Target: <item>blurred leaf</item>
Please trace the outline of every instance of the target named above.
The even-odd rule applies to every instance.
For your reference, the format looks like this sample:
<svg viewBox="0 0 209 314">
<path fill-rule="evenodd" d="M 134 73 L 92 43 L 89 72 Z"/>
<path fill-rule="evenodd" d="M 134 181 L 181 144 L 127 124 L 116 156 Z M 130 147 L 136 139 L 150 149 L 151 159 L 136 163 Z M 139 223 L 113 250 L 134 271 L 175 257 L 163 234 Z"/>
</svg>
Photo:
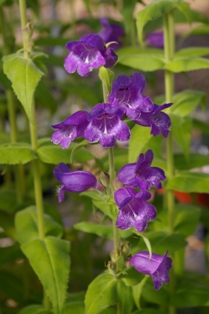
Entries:
<svg viewBox="0 0 209 314">
<path fill-rule="evenodd" d="M 47 314 L 47 311 L 45 311 L 42 305 L 30 305 L 22 309 L 17 313 L 19 314 Z"/>
<path fill-rule="evenodd" d="M 59 145 L 55 145 L 51 143 L 49 139 L 45 139 L 41 142 L 39 142 L 40 144 L 38 148 L 37 153 L 40 159 L 41 160 L 46 163 L 53 164 L 57 164 L 61 162 L 68 163 L 70 162 L 70 156 L 72 152 L 72 151 L 76 145 L 76 143 L 71 143 L 70 148 L 66 150 L 62 149 Z M 74 158 L 74 162 L 78 162 L 82 163 L 92 159 L 94 159 L 94 157 L 90 152 L 83 148 L 81 148 L 76 154 Z"/>
<path fill-rule="evenodd" d="M 173 178 L 167 180 L 166 186 L 168 189 L 181 191 L 184 192 L 193 192 L 208 193 L 209 189 L 209 178 L 208 174 L 203 173 L 184 171 L 182 171 L 175 174 Z"/>
<path fill-rule="evenodd" d="M 0 250 L 0 266 L 1 266 L 7 263 L 14 261 L 23 257 L 23 255 L 20 249 L 19 245 L 15 244 L 16 245 L 13 245 L 5 247 L 1 247 Z"/>
<path fill-rule="evenodd" d="M 38 37 L 34 42 L 35 46 L 52 46 L 54 48 L 56 46 L 62 46 L 64 48 L 66 44 L 69 41 L 65 38 L 63 38 L 59 36 L 60 37 L 45 36 L 43 37 Z"/>
<path fill-rule="evenodd" d="M 185 204 L 177 204 L 179 205 L 175 205 L 175 214 L 176 212 L 175 221 L 175 232 L 179 233 L 186 237 L 187 237 L 195 233 L 196 230 L 199 223 L 200 217 L 201 212 L 199 207 L 191 205 Z"/>
<path fill-rule="evenodd" d="M 132 129 L 131 132 L 131 137 L 129 143 L 128 159 L 129 163 L 132 163 L 137 161 L 140 153 L 144 152 L 144 147 L 147 146 L 147 145 L 153 136 L 154 135 L 150 134 L 150 128 L 147 127 L 147 128 L 136 124 Z"/>
<path fill-rule="evenodd" d="M 0 147 L 0 164 L 25 164 L 32 160 L 36 159 L 37 157 L 35 153 L 32 149 L 30 145 L 26 143 L 8 143 L 4 144 L 1 144 Z"/>
<path fill-rule="evenodd" d="M 169 293 L 168 293 L 166 285 L 163 285 L 160 290 L 154 290 L 153 287 L 153 283 L 151 277 L 149 277 L 142 289 L 142 298 L 151 303 L 151 304 L 155 303 L 154 304 L 164 305 L 167 307 L 169 304 Z M 161 314 L 160 312 L 159 314 Z"/>
<path fill-rule="evenodd" d="M 187 160 L 183 154 L 174 154 L 174 160 L 175 168 L 179 170 L 187 170 L 195 168 L 199 168 L 201 167 L 209 164 L 209 156 L 196 153 L 191 153 L 188 158 Z"/>
<path fill-rule="evenodd" d="M 17 235 L 18 241 L 22 244 L 33 240 L 39 238 L 38 220 L 36 208 L 35 206 L 32 206 L 20 211 L 16 214 L 15 221 Z M 63 233 L 63 228 L 48 215 L 44 214 L 44 221 L 45 235 L 51 235 L 59 237 L 61 237 Z"/>
<path fill-rule="evenodd" d="M 177 284 L 176 290 L 174 294 L 171 298 L 171 305 L 182 308 L 188 307 L 209 306 L 209 300 L 208 289 L 209 283 L 207 282 L 203 282 L 203 280 L 201 280 L 201 276 L 199 274 L 199 279 L 197 275 L 196 278 L 189 278 L 184 277 L 179 284 Z"/>
<path fill-rule="evenodd" d="M 50 89 L 46 85 L 44 81 L 42 79 L 38 85 L 35 94 L 35 98 L 37 102 L 37 104 L 41 106 L 43 108 L 49 108 L 50 112 L 53 114 L 57 109 L 58 105 L 54 98 L 52 93 Z"/>
<path fill-rule="evenodd" d="M 186 56 L 193 57 L 198 57 L 205 56 L 209 55 L 209 48 L 205 47 L 188 47 L 190 48 L 185 48 L 181 49 L 176 52 L 175 51 L 174 58 L 177 57 L 188 57 Z"/>
<path fill-rule="evenodd" d="M 65 300 L 68 280 L 70 263 L 69 256 L 69 242 L 53 237 L 47 237 L 44 239 L 36 239 L 26 243 L 21 246 L 23 252 L 29 260 L 32 267 L 39 278 L 49 298 L 52 303 L 55 314 L 62 314 Z M 42 258 L 37 258 L 37 256 Z"/>
<path fill-rule="evenodd" d="M 75 224 L 74 227 L 77 231 L 78 230 L 88 233 L 92 233 L 97 235 L 108 239 L 113 240 L 113 230 L 112 226 L 103 225 L 99 224 L 95 224 L 90 222 L 82 222 Z M 126 238 L 132 234 L 132 231 L 130 230 L 125 230 L 127 231 L 121 230 L 119 228 L 119 233 L 121 238 Z"/>
<path fill-rule="evenodd" d="M 117 303 L 119 300 L 119 296 L 117 292 L 117 288 L 118 280 L 117 280 L 111 275 L 107 273 L 103 273 L 98 276 L 92 281 L 88 287 L 85 299 L 86 310 L 86 314 L 93 314 L 98 313 L 104 309 L 107 308 L 112 305 Z"/>
<path fill-rule="evenodd" d="M 147 308 L 145 309 L 139 310 L 132 313 L 133 314 L 166 314 L 166 313 L 159 310 L 158 310 L 151 308 Z"/>
<path fill-rule="evenodd" d="M 23 284 L 21 280 L 19 278 L 8 271 L 4 269 L 5 270 L 0 270 L 0 279 L 1 277 L 0 284 L 0 291 L 4 292 L 4 294 L 8 297 L 6 298 L 10 298 L 16 301 L 17 302 L 22 303 L 24 299 L 23 293 Z"/>
<path fill-rule="evenodd" d="M 154 54 L 146 54 L 140 53 L 142 54 L 128 54 L 119 56 L 118 61 L 118 63 L 129 67 L 137 70 L 146 71 L 155 71 L 161 69 L 163 69 L 164 65 L 164 63 L 162 57 L 158 55 Z"/>
<path fill-rule="evenodd" d="M 171 107 L 171 111 L 176 115 L 182 117 L 184 117 L 188 115 L 200 104 L 202 104 L 206 109 L 207 102 L 205 93 L 199 91 L 191 90 L 183 90 L 185 91 L 175 94 L 172 99 L 173 103 Z"/>
<path fill-rule="evenodd" d="M 138 12 L 136 17 L 137 23 L 137 29 L 139 41 L 141 44 L 143 41 L 143 30 L 146 24 L 150 21 L 155 20 L 167 13 L 173 9 L 177 6 L 177 4 L 181 3 L 181 0 L 175 0 L 171 1 L 165 0 L 155 0 L 140 11 Z"/>
<path fill-rule="evenodd" d="M 170 116 L 172 123 L 172 131 L 174 138 L 178 145 L 180 147 L 184 154 L 186 159 L 189 159 L 190 150 L 191 142 L 192 121 L 193 120 L 189 117 L 186 117 L 182 118 L 173 114 L 170 115 Z"/>
<path fill-rule="evenodd" d="M 209 67 L 209 60 L 204 58 L 192 57 L 188 56 L 182 57 L 184 56 L 175 58 L 171 61 L 165 65 L 165 69 L 166 69 L 174 73 L 185 72 L 202 69 L 208 69 Z"/>
<path fill-rule="evenodd" d="M 145 276 L 141 282 L 137 285 L 133 286 L 133 297 L 136 305 L 138 309 L 142 308 L 140 306 L 140 300 L 143 287 L 149 277 L 150 276 L 146 275 Z"/>
<path fill-rule="evenodd" d="M 33 99 L 34 93 L 39 82 L 41 78 L 44 74 L 35 64 L 31 59 L 27 59 L 20 55 L 16 54 L 12 54 L 7 56 L 3 58 L 3 68 L 5 73 L 12 83 L 12 86 L 17 97 L 23 106 L 29 119 L 33 124 L 35 120 L 33 109 L 34 104 Z"/>
<path fill-rule="evenodd" d="M 9 190 L 2 188 L 0 191 L 0 201 L 1 199 L 0 205 L 0 209 L 8 213 L 13 213 L 16 209 L 16 204 L 17 202 L 16 195 L 15 191 L 11 190 Z"/>
<path fill-rule="evenodd" d="M 209 25 L 205 24 L 207 25 L 202 25 L 192 28 L 190 31 L 183 35 L 183 39 L 184 39 L 190 36 L 195 35 L 208 35 L 209 33 Z M 207 47 L 206 49 L 208 49 Z"/>
<path fill-rule="evenodd" d="M 189 21 L 187 22 L 191 22 L 191 17 L 190 4 L 182 1 L 183 2 L 178 3 L 176 7 L 179 11 L 183 13 L 183 14 L 186 18 Z"/>
</svg>

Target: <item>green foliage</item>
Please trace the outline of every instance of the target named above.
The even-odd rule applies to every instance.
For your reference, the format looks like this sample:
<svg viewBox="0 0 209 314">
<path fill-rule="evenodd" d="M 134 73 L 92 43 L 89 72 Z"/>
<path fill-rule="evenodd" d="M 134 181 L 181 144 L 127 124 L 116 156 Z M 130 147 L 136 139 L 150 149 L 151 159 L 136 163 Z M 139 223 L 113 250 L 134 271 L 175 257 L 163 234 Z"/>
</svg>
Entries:
<svg viewBox="0 0 209 314">
<path fill-rule="evenodd" d="M 28 306 L 19 311 L 19 313 L 17 314 L 47 314 L 47 311 L 44 310 L 43 306 L 39 305 L 32 305 Z"/>
<path fill-rule="evenodd" d="M 167 180 L 166 187 L 169 189 L 176 190 L 184 192 L 193 192 L 208 193 L 209 189 L 209 179 L 208 174 L 196 172 L 183 171 L 176 173 L 173 178 Z"/>
<path fill-rule="evenodd" d="M 28 242 L 22 245 L 21 248 L 28 259 L 32 267 L 39 278 L 44 288 L 52 303 L 55 314 L 62 314 L 65 300 L 69 273 L 69 242 L 53 237 L 46 237 L 43 239 L 35 239 Z M 42 257 L 38 260 L 37 256 Z"/>
<path fill-rule="evenodd" d="M 12 83 L 12 86 L 17 97 L 23 106 L 27 115 L 29 119 L 33 124 L 35 120 L 34 113 L 34 108 L 33 110 L 34 102 L 33 97 L 37 86 L 41 78 L 44 74 L 35 64 L 30 58 L 26 59 L 21 55 L 15 54 L 4 57 L 3 62 L 4 62 L 3 67 L 5 73 L 9 79 Z"/>
<path fill-rule="evenodd" d="M 181 0 L 155 0 L 144 8 L 144 9 L 138 12 L 136 17 L 137 23 L 137 27 L 138 37 L 141 44 L 143 41 L 143 30 L 146 24 L 150 21 L 155 20 L 172 10 L 180 3 L 181 3 Z"/>
<path fill-rule="evenodd" d="M 204 69 L 208 69 L 209 67 L 209 61 L 208 59 L 197 57 L 184 56 L 180 57 L 177 57 L 165 65 L 165 69 L 166 69 L 174 73 L 185 72 L 196 70 Z"/>
<path fill-rule="evenodd" d="M 86 314 L 93 314 L 98 313 L 102 310 L 109 307 L 110 306 L 116 304 L 119 300 L 121 296 L 119 297 L 117 290 L 117 286 L 118 286 L 120 281 L 114 278 L 111 274 L 106 273 L 102 273 L 104 274 L 101 274 L 92 281 L 89 286 L 86 294 L 85 301 L 86 310 Z"/>
<path fill-rule="evenodd" d="M 36 208 L 35 206 L 31 206 L 18 212 L 15 219 L 16 230 L 18 241 L 22 244 L 37 239 L 39 236 L 38 224 L 38 220 Z M 44 217 L 44 223 L 45 233 L 48 237 L 48 235 L 59 237 L 61 237 L 63 233 L 63 229 L 61 225 L 54 221 L 50 216 L 45 214 Z"/>
<path fill-rule="evenodd" d="M 176 213 L 175 222 L 175 232 L 179 233 L 186 237 L 187 237 L 195 233 L 196 230 L 199 223 L 200 217 L 201 212 L 199 207 L 193 205 L 183 204 L 177 204 L 179 205 L 175 205 L 175 215 Z"/>
<path fill-rule="evenodd" d="M 174 156 L 174 160 L 175 168 L 179 170 L 187 170 L 195 168 L 199 168 L 209 164 L 209 156 L 196 153 L 191 153 L 187 159 L 185 157 L 183 154 L 175 154 Z"/>
<path fill-rule="evenodd" d="M 30 145 L 26 143 L 6 143 L 0 145 L 0 163 L 3 164 L 8 164 L 12 165 L 17 164 L 25 164 L 37 158 L 36 154 L 35 153 L 32 149 Z"/>
<path fill-rule="evenodd" d="M 114 72 L 102 66 L 101 68 L 100 66 L 99 73 L 99 78 L 101 79 L 103 86 L 104 91 L 106 94 L 106 98 L 108 94 L 110 94 L 112 86 L 113 76 L 114 78 Z"/>
</svg>

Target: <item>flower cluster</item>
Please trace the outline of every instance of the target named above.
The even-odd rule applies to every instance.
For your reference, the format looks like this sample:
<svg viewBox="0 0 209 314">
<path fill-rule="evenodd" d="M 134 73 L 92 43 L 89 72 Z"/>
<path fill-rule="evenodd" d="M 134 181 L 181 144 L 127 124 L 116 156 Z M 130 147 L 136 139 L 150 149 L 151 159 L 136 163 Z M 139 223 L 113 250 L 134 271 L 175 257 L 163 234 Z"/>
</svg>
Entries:
<svg viewBox="0 0 209 314">
<path fill-rule="evenodd" d="M 99 142 L 103 147 L 108 148 L 113 147 L 117 141 L 125 142 L 129 140 L 131 132 L 128 126 L 124 121 L 125 117 L 142 126 L 150 127 L 152 135 L 156 136 L 161 133 L 164 137 L 168 136 L 170 131 L 171 121 L 169 117 L 163 110 L 171 106 L 171 102 L 160 106 L 156 105 L 148 96 L 143 94 L 146 83 L 145 77 L 139 73 L 135 73 L 129 77 L 122 75 L 118 76 L 113 83 L 111 91 L 106 102 L 97 104 L 93 108 L 90 112 L 82 110 L 78 111 L 67 118 L 62 122 L 52 126 L 55 130 L 51 138 L 53 144 L 60 144 L 63 149 L 67 149 L 70 145 L 72 141 L 81 136 L 90 143 L 95 143 Z M 125 165 L 120 170 L 118 174 L 118 179 L 124 186 L 115 191 L 114 198 L 119 210 L 116 225 L 119 229 L 126 230 L 132 227 L 139 232 L 143 232 L 147 228 L 148 222 L 153 221 L 156 216 L 156 210 L 153 204 L 149 203 L 151 196 L 149 191 L 151 187 L 162 188 L 162 183 L 166 178 L 163 170 L 157 167 L 151 167 L 154 156 L 152 150 L 147 150 L 144 154 L 140 154 L 137 162 Z M 99 34 L 91 34 L 84 36 L 79 40 L 68 42 L 66 48 L 71 51 L 66 58 L 64 66 L 67 72 L 72 73 L 77 71 L 80 76 L 86 76 L 93 68 L 97 68 L 101 66 L 108 68 L 112 67 L 117 61 L 117 56 L 112 48 L 104 46 L 107 40 L 114 40 L 114 36 L 123 34 L 116 26 L 112 27 L 106 19 L 102 19 L 103 29 Z M 155 254 L 150 258 L 148 252 L 138 252 L 133 257 L 127 256 L 129 264 L 133 265 L 140 272 L 151 275 L 154 282 L 154 289 L 159 289 L 163 282 L 167 284 L 169 280 L 168 271 L 171 267 L 171 259 L 167 256 L 167 252 L 162 256 Z M 79 193 L 90 188 L 94 188 L 98 189 L 99 185 L 95 176 L 87 171 L 71 171 L 65 163 L 60 163 L 60 165 L 54 169 L 54 174 L 58 181 L 62 184 L 58 191 L 58 201 L 63 202 L 65 192 L 72 192 Z M 104 36 L 108 34 L 108 39 Z"/>
</svg>

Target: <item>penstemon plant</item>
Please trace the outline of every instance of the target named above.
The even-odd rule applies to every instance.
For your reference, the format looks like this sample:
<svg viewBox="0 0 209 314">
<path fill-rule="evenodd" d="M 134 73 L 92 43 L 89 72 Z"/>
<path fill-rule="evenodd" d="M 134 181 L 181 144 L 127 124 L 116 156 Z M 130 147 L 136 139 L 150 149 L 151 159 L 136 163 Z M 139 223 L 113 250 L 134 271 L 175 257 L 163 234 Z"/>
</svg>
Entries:
<svg viewBox="0 0 209 314">
<path fill-rule="evenodd" d="M 209 158 L 197 153 L 190 153 L 191 132 L 193 125 L 208 135 L 207 125 L 191 116 L 199 103 L 205 104 L 206 100 L 204 93 L 190 89 L 175 93 L 175 73 L 209 68 L 208 59 L 202 58 L 209 53 L 208 47 L 194 47 L 175 50 L 175 23 L 200 22 L 203 26 L 192 29 L 191 34 L 208 33 L 208 17 L 190 9 L 189 4 L 181 0 L 155 0 L 146 6 L 143 1 L 116 1 L 97 4 L 120 10 L 123 17 L 124 27 L 103 17 L 99 20 L 92 19 L 96 4 L 90 1 L 84 1 L 89 15 L 89 19 L 77 21 L 73 13 L 77 4 L 71 0 L 72 24 L 53 24 L 50 29 L 27 18 L 27 4 L 34 16 L 39 16 L 41 4 L 19 0 L 18 4 L 22 34 L 22 44 L 16 47 L 9 40 L 10 35 L 15 37 L 14 20 L 8 18 L 17 7 L 13 0 L 0 1 L 3 67 L 0 75 L 5 97 L 3 104 L 8 112 L 10 135 L 9 139 L 3 115 L 1 119 L 2 143 L 0 147 L 0 162 L 2 166 L 3 181 L 0 191 L 0 246 L 9 240 L 9 245 L 0 248 L 0 313 L 39 314 L 53 313 L 58 314 L 172 314 L 193 312 L 207 314 L 209 301 L 207 273 L 202 274 L 188 271 L 184 266 L 187 237 L 193 235 L 200 222 L 208 228 L 208 213 L 203 203 L 191 196 L 189 204 L 179 204 L 176 197 L 181 193 L 207 193 L 209 188 L 208 175 L 190 169 L 207 165 Z M 56 122 L 49 123 L 46 137 L 41 134 L 39 126 L 40 118 L 48 109 L 50 118 L 54 113 Z M 156 70 L 164 70 L 164 96 L 155 97 Z M 77 106 L 63 117 L 57 104 L 67 103 L 70 95 L 70 100 L 76 99 Z M 40 50 L 40 46 L 63 46 L 67 47 L 61 56 L 54 55 L 47 49 L 48 56 Z M 74 33 L 78 23 L 86 23 L 93 31 L 77 38 Z M 70 229 L 65 226 L 65 219 L 75 211 L 76 221 Z M 208 235 L 205 239 L 206 269 L 208 266 Z M 63 223 L 57 210 L 56 203 L 65 211 Z M 66 29 L 72 32 L 72 40 L 68 41 L 64 38 Z M 61 81 L 53 66 L 59 66 L 63 71 Z M 132 19 L 138 2 L 143 6 Z M 40 37 L 33 40 L 33 27 Z M 47 76 L 45 63 L 51 70 Z M 59 32 L 59 37 L 53 37 L 54 31 Z M 57 103 L 52 96 L 55 91 Z M 184 41 L 184 36 L 176 47 Z M 80 105 L 85 99 L 85 107 Z"/>
</svg>

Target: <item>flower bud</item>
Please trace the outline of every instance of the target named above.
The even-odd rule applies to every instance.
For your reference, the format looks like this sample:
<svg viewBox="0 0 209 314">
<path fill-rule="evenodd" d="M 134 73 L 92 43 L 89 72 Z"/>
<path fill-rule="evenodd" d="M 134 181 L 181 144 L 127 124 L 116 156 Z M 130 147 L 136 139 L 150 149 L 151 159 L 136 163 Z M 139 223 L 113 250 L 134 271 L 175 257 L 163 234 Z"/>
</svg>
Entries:
<svg viewBox="0 0 209 314">
<path fill-rule="evenodd" d="M 103 172 L 101 172 L 100 177 L 100 181 L 105 188 L 107 188 L 109 184 L 109 175 L 107 173 Z"/>
<path fill-rule="evenodd" d="M 108 261 L 107 267 L 110 272 L 112 272 L 116 271 L 116 264 L 111 261 Z"/>
<path fill-rule="evenodd" d="M 121 247 L 121 251 L 124 257 L 127 257 L 130 253 L 130 246 L 128 241 L 125 241 L 123 245 Z"/>
<path fill-rule="evenodd" d="M 113 263 L 117 263 L 119 260 L 121 256 L 121 255 L 120 251 L 117 249 L 116 250 L 112 250 L 110 253 L 111 260 Z"/>
</svg>

